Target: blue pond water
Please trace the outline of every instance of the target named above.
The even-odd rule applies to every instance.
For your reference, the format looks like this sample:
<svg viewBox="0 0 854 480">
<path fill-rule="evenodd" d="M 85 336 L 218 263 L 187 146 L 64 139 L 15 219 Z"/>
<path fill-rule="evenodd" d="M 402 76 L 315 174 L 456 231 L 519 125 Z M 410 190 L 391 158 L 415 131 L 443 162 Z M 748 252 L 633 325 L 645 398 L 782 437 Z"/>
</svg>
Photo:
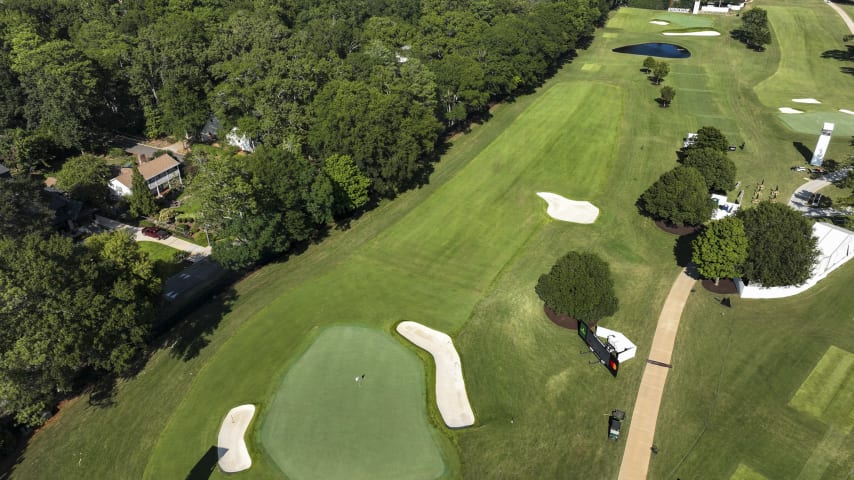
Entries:
<svg viewBox="0 0 854 480">
<path fill-rule="evenodd" d="M 687 58 L 691 56 L 690 51 L 683 47 L 677 45 L 666 43 L 646 43 L 634 45 L 626 46 L 613 49 L 614 52 L 638 55 L 668 58 Z"/>
</svg>

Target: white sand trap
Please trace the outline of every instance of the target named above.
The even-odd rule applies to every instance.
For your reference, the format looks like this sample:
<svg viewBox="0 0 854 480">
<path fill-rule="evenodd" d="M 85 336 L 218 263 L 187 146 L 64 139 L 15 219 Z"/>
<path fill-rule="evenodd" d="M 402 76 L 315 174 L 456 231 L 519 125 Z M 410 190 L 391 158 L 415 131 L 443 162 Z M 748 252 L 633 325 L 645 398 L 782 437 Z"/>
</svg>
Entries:
<svg viewBox="0 0 854 480">
<path fill-rule="evenodd" d="M 686 32 L 663 32 L 663 35 L 668 36 L 721 36 L 720 32 L 712 30 L 702 30 L 704 31 Z"/>
<path fill-rule="evenodd" d="M 669 25 L 669 22 L 658 20 L 653 20 L 649 22 L 649 23 L 657 25 Z"/>
<path fill-rule="evenodd" d="M 814 98 L 799 98 L 797 99 L 792 99 L 792 102 L 798 103 L 813 104 L 820 104 L 822 103 L 818 100 Z"/>
<path fill-rule="evenodd" d="M 585 201 L 574 201 L 553 193 L 547 192 L 538 192 L 537 195 L 544 199 L 548 203 L 547 214 L 553 218 L 564 221 L 577 223 L 588 224 L 594 223 L 599 213 L 599 209 L 589 202 Z"/>
<path fill-rule="evenodd" d="M 849 110 L 845 109 L 839 109 L 838 111 L 842 113 L 848 114 L 850 115 L 854 115 L 854 111 Z"/>
<path fill-rule="evenodd" d="M 239 472 L 250 468 L 252 463 L 244 438 L 245 433 L 255 413 L 255 405 L 248 404 L 232 408 L 225 417 L 221 426 L 218 437 L 218 463 L 221 470 L 226 473 Z"/>
<path fill-rule="evenodd" d="M 397 325 L 396 329 L 400 334 L 419 347 L 427 351 L 433 356 L 436 367 L 436 399 L 438 408 L 446 425 L 451 428 L 469 427 L 476 421 L 467 396 L 461 365 L 461 361 L 450 337 L 444 333 L 434 330 L 412 321 L 403 321 Z"/>
<path fill-rule="evenodd" d="M 787 107 L 779 107 L 778 109 L 781 113 L 788 114 L 797 114 L 804 113 L 803 111 Z"/>
</svg>

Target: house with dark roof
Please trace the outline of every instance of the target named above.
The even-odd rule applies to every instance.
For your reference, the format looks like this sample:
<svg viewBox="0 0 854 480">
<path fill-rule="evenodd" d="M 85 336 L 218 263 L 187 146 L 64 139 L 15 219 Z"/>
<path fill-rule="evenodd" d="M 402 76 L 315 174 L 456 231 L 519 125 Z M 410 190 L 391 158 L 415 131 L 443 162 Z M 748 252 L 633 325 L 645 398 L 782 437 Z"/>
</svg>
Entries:
<svg viewBox="0 0 854 480">
<path fill-rule="evenodd" d="M 180 170 L 180 163 L 168 154 L 163 154 L 149 161 L 145 155 L 139 155 L 137 168 L 145 180 L 150 191 L 159 197 L 175 183 L 183 185 Z M 132 167 L 122 167 L 118 176 L 110 180 L 109 187 L 113 193 L 119 196 L 129 196 L 132 192 Z"/>
<path fill-rule="evenodd" d="M 0 165 L 0 178 L 5 177 L 9 177 L 10 175 L 10 169 L 5 166 L 1 164 Z"/>
</svg>

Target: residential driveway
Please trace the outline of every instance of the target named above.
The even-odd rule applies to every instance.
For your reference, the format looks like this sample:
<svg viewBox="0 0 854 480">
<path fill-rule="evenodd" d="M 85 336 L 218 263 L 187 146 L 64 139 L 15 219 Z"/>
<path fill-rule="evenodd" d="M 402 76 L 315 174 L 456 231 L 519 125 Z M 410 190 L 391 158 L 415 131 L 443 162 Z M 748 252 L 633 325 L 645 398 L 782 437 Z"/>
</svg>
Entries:
<svg viewBox="0 0 854 480">
<path fill-rule="evenodd" d="M 161 240 L 143 235 L 140 228 L 129 225 L 110 219 L 95 215 L 95 222 L 110 230 L 128 230 L 133 236 L 136 241 L 149 241 L 163 244 L 190 254 L 188 260 L 192 262 L 197 262 L 202 259 L 208 257 L 211 253 L 211 247 L 203 247 L 173 236 Z"/>
<path fill-rule="evenodd" d="M 142 234 L 141 229 L 132 227 L 135 231 L 134 237 L 136 241 L 146 241 L 159 243 L 189 253 L 188 261 L 195 262 L 211 254 L 211 247 L 203 247 L 173 236 L 167 238 L 162 240 L 146 236 Z"/>
</svg>

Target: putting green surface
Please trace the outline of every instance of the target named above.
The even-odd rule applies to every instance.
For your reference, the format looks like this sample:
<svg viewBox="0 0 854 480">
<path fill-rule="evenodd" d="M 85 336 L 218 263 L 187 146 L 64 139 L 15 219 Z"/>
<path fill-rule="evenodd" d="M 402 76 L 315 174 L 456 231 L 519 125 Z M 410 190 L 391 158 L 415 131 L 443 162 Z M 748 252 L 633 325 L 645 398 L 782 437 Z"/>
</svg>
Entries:
<svg viewBox="0 0 854 480">
<path fill-rule="evenodd" d="M 428 420 L 426 409 L 424 363 L 389 334 L 377 329 L 354 326 L 335 326 L 323 330 L 312 345 L 287 372 L 268 408 L 261 427 L 261 439 L 264 450 L 291 479 L 435 479 L 445 471 L 445 464 Z"/>
<path fill-rule="evenodd" d="M 679 26 L 688 28 L 709 27 L 713 25 L 713 18 L 710 16 L 696 15 L 676 13 L 664 13 L 656 15 L 654 20 L 665 21 L 671 24 L 663 27 L 668 27 Z"/>
<path fill-rule="evenodd" d="M 834 129 L 833 133 L 834 137 L 842 136 L 847 137 L 854 135 L 854 115 L 847 114 L 840 112 L 809 112 L 801 114 L 778 114 L 778 117 L 792 130 L 799 133 L 812 134 L 818 137 L 825 122 L 834 123 Z"/>
</svg>

